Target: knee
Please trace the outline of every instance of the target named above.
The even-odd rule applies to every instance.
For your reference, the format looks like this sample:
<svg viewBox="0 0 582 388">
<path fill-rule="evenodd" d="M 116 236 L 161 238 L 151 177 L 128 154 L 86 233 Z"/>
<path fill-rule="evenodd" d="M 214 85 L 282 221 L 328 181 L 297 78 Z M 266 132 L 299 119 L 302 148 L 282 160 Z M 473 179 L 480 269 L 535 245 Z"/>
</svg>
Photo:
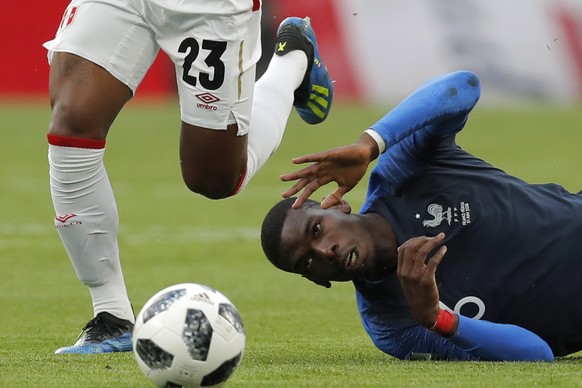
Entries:
<svg viewBox="0 0 582 388">
<path fill-rule="evenodd" d="M 49 133 L 60 134 L 63 132 L 74 132 L 78 131 L 79 124 L 82 120 L 79 116 L 80 112 L 78 108 L 72 103 L 66 100 L 59 100 L 53 103 L 51 120 L 49 126 Z"/>
<path fill-rule="evenodd" d="M 193 192 L 214 200 L 226 198 L 235 194 L 239 179 L 234 179 L 230 177 L 214 175 L 215 176 L 191 177 L 184 176 L 184 181 L 189 190 Z"/>
<path fill-rule="evenodd" d="M 75 102 L 67 99 L 62 99 L 53 105 L 52 115 L 48 130 L 50 134 L 74 137 L 87 138 L 104 138 L 107 131 L 99 121 L 94 118 L 94 113 L 88 107 L 76 104 Z"/>
</svg>

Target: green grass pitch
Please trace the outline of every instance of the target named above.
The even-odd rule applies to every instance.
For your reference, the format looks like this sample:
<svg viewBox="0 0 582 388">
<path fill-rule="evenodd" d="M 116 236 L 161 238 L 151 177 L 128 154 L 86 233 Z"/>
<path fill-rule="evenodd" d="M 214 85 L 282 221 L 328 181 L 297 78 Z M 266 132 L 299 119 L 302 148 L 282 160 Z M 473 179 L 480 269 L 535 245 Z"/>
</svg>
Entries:
<svg viewBox="0 0 582 388">
<path fill-rule="evenodd" d="M 351 284 L 335 284 L 330 291 L 274 269 L 264 258 L 259 244 L 259 226 L 265 213 L 288 185 L 279 181 L 279 175 L 293 170 L 291 157 L 352 142 L 369 125 L 376 121 L 387 109 L 337 104 L 329 119 L 320 126 L 305 126 L 293 112 L 281 147 L 243 193 L 227 200 L 211 201 L 189 193 L 181 179 L 177 151 L 179 116 L 175 103 L 145 104 L 132 103 L 120 116 L 109 134 L 106 164 L 115 192 L 121 220 L 119 243 L 127 285 L 137 311 L 156 291 L 178 282 L 204 283 L 225 293 L 239 309 L 247 330 L 247 349 L 241 365 L 226 385 L 230 387 L 345 387 L 434 386 L 466 387 L 581 386 L 582 362 L 578 354 L 550 363 L 471 363 L 398 361 L 376 350 L 359 323 Z M 88 291 L 78 282 L 52 223 L 53 213 L 48 186 L 46 130 L 50 116 L 48 103 L 0 104 L 1 137 L 0 142 L 0 364 L 0 387 L 147 387 L 150 383 L 140 372 L 131 354 L 92 356 L 55 356 L 54 349 L 71 344 L 92 313 Z M 575 192 L 582 188 L 582 109 L 578 106 L 559 108 L 540 106 L 517 110 L 499 110 L 478 106 L 457 142 L 467 150 L 530 182 L 556 182 Z M 346 197 L 357 210 L 366 191 L 364 182 Z M 313 195 L 318 200 L 333 188 L 327 187 Z"/>
</svg>

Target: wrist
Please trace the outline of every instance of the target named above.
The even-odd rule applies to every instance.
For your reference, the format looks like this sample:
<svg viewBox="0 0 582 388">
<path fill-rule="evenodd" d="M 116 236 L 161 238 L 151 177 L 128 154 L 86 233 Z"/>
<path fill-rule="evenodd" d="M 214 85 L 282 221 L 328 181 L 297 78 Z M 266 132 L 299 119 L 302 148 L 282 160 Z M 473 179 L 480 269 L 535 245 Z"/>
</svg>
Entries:
<svg viewBox="0 0 582 388">
<path fill-rule="evenodd" d="M 369 128 L 364 131 L 364 134 L 367 134 L 373 141 L 373 145 L 376 152 L 376 156 L 377 156 L 385 152 L 386 148 L 386 144 L 384 140 L 379 133 L 374 130 Z"/>
<path fill-rule="evenodd" d="M 440 309 L 435 323 L 430 329 L 432 331 L 439 335 L 447 337 L 452 336 L 455 332 L 457 328 L 458 324 L 458 319 L 455 314 L 449 311 L 444 309 Z"/>
</svg>

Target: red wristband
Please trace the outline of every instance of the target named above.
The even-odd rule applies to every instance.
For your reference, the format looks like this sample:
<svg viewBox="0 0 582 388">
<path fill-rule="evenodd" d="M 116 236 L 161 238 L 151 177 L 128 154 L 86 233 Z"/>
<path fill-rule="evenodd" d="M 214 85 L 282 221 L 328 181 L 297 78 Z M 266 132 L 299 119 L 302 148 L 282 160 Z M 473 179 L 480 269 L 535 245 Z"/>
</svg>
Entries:
<svg viewBox="0 0 582 388">
<path fill-rule="evenodd" d="M 454 314 L 447 310 L 441 309 L 438 314 L 437 319 L 434 325 L 429 329 L 440 335 L 446 335 L 451 334 L 452 329 L 454 325 L 455 320 L 454 318 Z"/>
</svg>

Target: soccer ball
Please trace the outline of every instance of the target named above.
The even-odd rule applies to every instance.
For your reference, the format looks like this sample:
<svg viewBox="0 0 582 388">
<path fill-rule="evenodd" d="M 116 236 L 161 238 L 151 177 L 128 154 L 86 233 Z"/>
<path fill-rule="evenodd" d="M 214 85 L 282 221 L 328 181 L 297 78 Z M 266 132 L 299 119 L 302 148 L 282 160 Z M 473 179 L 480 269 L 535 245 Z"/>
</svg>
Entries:
<svg viewBox="0 0 582 388">
<path fill-rule="evenodd" d="M 171 286 L 155 294 L 144 306 L 137 316 L 132 339 L 134 355 L 142 372 L 156 385 L 169 387 L 190 387 L 211 386 L 223 383 L 230 377 L 241 361 L 246 343 L 246 336 L 241 317 L 232 303 L 221 293 L 207 286 L 191 283 L 184 283 Z"/>
</svg>

